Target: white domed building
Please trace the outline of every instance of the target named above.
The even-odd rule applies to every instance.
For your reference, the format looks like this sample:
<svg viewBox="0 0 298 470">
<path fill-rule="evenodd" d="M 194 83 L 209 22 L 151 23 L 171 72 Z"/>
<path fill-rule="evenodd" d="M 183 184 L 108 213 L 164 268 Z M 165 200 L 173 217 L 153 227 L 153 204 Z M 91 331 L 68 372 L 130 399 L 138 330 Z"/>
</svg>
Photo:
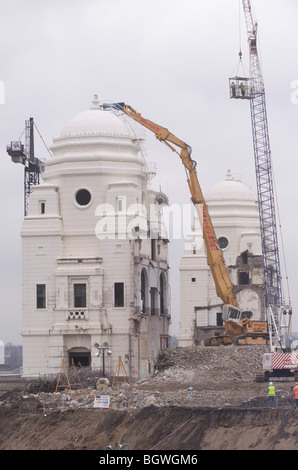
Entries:
<svg viewBox="0 0 298 470">
<path fill-rule="evenodd" d="M 53 139 L 52 155 L 46 163 L 42 184 L 35 186 L 29 200 L 29 210 L 22 227 L 23 258 L 23 375 L 51 374 L 59 372 L 63 363 L 87 365 L 101 370 L 104 361 L 93 344 L 107 347 L 113 354 L 105 357 L 105 371 L 114 374 L 120 357 L 127 373 L 132 381 L 152 375 L 160 349 L 168 346 L 169 330 L 167 239 L 162 236 L 160 203 L 167 201 L 166 195 L 157 193 L 148 187 L 149 171 L 140 150 L 140 141 L 122 119 L 109 110 L 103 110 L 95 94 L 91 109 L 75 116 L 66 124 L 58 138 Z"/>
<path fill-rule="evenodd" d="M 225 180 L 216 184 L 207 192 L 205 197 L 218 241 L 221 247 L 240 308 L 253 311 L 253 319 L 260 320 L 265 320 L 263 271 L 258 203 L 252 191 L 243 183 L 232 176 L 229 170 Z M 214 281 L 207 263 L 206 254 L 200 225 L 196 219 L 192 232 L 186 240 L 184 253 L 180 265 L 180 315 L 179 346 L 188 346 L 194 344 L 204 344 L 204 339 L 213 335 L 223 330 L 222 310 L 223 301 L 216 295 Z"/>
</svg>

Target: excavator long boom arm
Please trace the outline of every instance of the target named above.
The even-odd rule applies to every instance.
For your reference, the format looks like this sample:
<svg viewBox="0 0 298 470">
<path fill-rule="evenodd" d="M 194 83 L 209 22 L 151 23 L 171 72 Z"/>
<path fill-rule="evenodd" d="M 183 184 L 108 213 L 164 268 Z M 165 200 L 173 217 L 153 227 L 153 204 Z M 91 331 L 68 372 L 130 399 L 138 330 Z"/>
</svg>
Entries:
<svg viewBox="0 0 298 470">
<path fill-rule="evenodd" d="M 196 208 L 197 214 L 201 224 L 207 255 L 207 262 L 210 268 L 215 284 L 217 294 L 222 300 L 224 304 L 229 304 L 237 306 L 237 301 L 233 291 L 233 287 L 223 257 L 223 255 L 218 243 L 209 213 L 198 179 L 196 169 L 196 162 L 191 159 L 191 147 L 183 141 L 179 139 L 167 129 L 145 118 L 130 106 L 123 103 L 103 104 L 103 109 L 113 108 L 122 112 L 134 120 L 154 133 L 157 139 L 165 143 L 174 151 L 178 153 L 187 172 L 187 180 L 191 195 L 191 199 Z M 177 150 L 176 147 L 180 147 L 180 154 Z"/>
</svg>

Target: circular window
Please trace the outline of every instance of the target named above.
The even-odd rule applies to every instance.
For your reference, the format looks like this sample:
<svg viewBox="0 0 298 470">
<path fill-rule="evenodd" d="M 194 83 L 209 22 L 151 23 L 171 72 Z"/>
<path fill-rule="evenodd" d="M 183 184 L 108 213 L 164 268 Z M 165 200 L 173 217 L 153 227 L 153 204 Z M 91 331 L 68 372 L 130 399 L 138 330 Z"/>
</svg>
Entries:
<svg viewBox="0 0 298 470">
<path fill-rule="evenodd" d="M 91 200 L 91 194 L 88 190 L 84 189 L 80 189 L 76 194 L 76 201 L 80 206 L 84 206 L 88 205 Z"/>
<path fill-rule="evenodd" d="M 220 237 L 218 240 L 219 245 L 221 249 L 224 249 L 228 247 L 229 243 L 228 239 L 225 237 Z"/>
</svg>

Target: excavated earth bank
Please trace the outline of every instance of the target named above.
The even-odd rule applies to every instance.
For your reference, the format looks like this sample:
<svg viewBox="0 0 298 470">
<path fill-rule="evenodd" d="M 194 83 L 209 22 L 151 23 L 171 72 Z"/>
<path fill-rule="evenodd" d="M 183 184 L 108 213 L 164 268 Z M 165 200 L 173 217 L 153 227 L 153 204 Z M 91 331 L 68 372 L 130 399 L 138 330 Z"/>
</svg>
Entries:
<svg viewBox="0 0 298 470">
<path fill-rule="evenodd" d="M 298 448 L 297 421 L 298 411 L 278 409 L 227 409 L 209 408 L 195 409 L 179 407 L 156 407 L 150 406 L 140 410 L 93 410 L 92 412 L 84 410 L 70 410 L 63 413 L 55 412 L 48 416 L 18 417 L 12 420 L 1 411 L 0 419 L 1 449 L 12 450 L 100 450 L 109 444 L 116 450 L 119 443 L 127 443 L 131 450 L 190 450 L 293 450 Z"/>
<path fill-rule="evenodd" d="M 262 363 L 263 347 L 243 347 L 229 346 L 208 348 L 196 347 L 171 349 L 163 352 L 157 365 L 157 371 L 153 377 L 130 386 L 120 385 L 114 388 L 101 389 L 100 393 L 111 395 L 113 406 L 109 409 L 94 408 L 94 394 L 99 393 L 96 389 L 96 377 L 85 371 L 83 383 L 87 395 L 82 402 L 73 396 L 66 402 L 64 391 L 54 394 L 49 384 L 32 383 L 21 390 L 14 390 L 3 394 L 0 398 L 0 450 L 95 450 L 99 452 L 109 445 L 116 450 L 119 443 L 127 444 L 130 450 L 173 451 L 224 450 L 298 450 L 297 418 L 298 410 L 294 409 L 291 395 L 292 381 L 275 382 L 278 393 L 278 406 L 274 409 L 265 406 L 266 383 L 255 383 L 255 373 Z"/>
</svg>

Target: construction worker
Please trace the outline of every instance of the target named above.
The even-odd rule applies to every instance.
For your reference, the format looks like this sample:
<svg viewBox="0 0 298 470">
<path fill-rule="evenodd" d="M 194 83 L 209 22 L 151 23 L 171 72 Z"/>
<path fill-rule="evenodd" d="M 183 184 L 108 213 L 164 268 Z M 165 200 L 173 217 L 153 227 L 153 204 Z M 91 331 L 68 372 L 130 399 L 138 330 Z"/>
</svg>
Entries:
<svg viewBox="0 0 298 470">
<path fill-rule="evenodd" d="M 243 83 L 244 82 L 241 82 L 240 87 L 242 96 L 244 97 L 245 95 L 245 87 Z"/>
<path fill-rule="evenodd" d="M 276 394 L 276 390 L 272 382 L 270 382 L 266 392 L 267 393 L 266 406 L 271 400 L 274 408 L 276 407 L 276 403 L 275 398 Z"/>
<path fill-rule="evenodd" d="M 232 95 L 232 97 L 235 97 L 236 95 L 236 86 L 234 80 L 231 85 Z"/>
<path fill-rule="evenodd" d="M 296 383 L 296 384 L 292 391 L 292 395 L 294 400 L 294 404 L 295 408 L 298 408 L 298 383 Z"/>
</svg>

